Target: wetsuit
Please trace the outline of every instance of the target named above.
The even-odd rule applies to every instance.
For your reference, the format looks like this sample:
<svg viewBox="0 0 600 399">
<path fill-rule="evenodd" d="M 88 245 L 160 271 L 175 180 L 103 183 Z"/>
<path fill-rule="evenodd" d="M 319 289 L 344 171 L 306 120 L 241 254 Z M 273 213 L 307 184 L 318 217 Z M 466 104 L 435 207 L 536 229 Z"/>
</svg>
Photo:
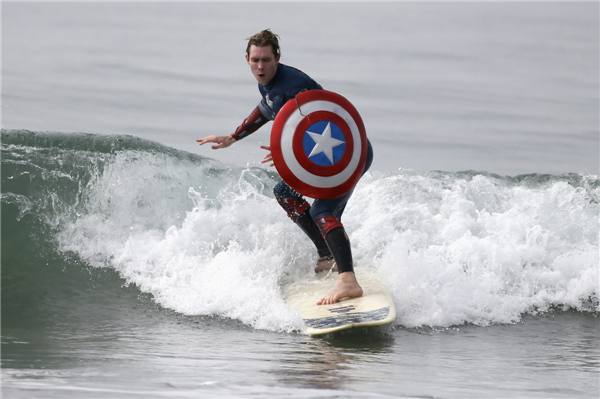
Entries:
<svg viewBox="0 0 600 399">
<path fill-rule="evenodd" d="M 352 257 L 349 240 L 340 219 L 353 190 L 338 198 L 327 200 L 316 199 L 312 206 L 298 193 L 282 180 L 274 188 L 275 197 L 291 219 L 305 232 L 315 245 L 321 260 L 334 258 L 340 273 L 353 271 Z M 254 132 L 269 120 L 274 120 L 278 112 L 287 102 L 301 92 L 308 90 L 323 89 L 320 85 L 300 70 L 280 63 L 273 79 L 265 86 L 258 84 L 259 90 L 263 98 L 257 107 L 251 114 L 236 130 L 232 137 L 238 140 Z M 363 174 L 368 170 L 372 162 L 373 154 L 370 142 L 368 142 L 367 159 L 364 169 Z"/>
</svg>

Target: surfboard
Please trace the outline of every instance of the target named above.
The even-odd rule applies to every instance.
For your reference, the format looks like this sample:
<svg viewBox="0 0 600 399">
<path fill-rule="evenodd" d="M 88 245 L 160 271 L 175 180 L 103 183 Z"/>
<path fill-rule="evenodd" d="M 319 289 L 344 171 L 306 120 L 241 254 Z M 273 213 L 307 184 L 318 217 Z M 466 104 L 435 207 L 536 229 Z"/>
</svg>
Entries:
<svg viewBox="0 0 600 399">
<path fill-rule="evenodd" d="M 317 305 L 315 304 L 333 288 L 337 280 L 338 273 L 329 273 L 321 272 L 308 279 L 291 284 L 286 290 L 285 295 L 286 300 L 291 307 L 298 310 L 306 326 L 306 333 L 313 336 L 326 334 L 352 328 L 379 326 L 392 323 L 396 318 L 396 312 L 394 303 L 386 285 L 381 282 L 373 270 L 357 270 L 356 273 L 359 283 L 363 289 L 363 296 L 358 298 L 347 298 L 330 305 Z"/>
</svg>

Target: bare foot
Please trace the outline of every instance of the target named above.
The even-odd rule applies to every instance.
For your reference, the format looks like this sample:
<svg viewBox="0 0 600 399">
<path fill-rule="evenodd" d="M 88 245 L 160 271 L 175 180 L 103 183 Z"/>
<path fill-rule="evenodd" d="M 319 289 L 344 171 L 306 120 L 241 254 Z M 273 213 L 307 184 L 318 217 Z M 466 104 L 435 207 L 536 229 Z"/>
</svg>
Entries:
<svg viewBox="0 0 600 399">
<path fill-rule="evenodd" d="M 348 297 L 353 298 L 359 297 L 363 295 L 363 291 L 358 283 L 354 273 L 352 272 L 347 272 L 339 274 L 337 284 L 329 294 L 329 295 L 321 299 L 316 305 L 323 305 L 332 304 L 338 302 L 340 299 Z"/>
<path fill-rule="evenodd" d="M 321 257 L 317 262 L 315 269 L 314 268 L 315 273 L 316 273 L 327 270 L 328 271 L 332 271 L 337 272 L 338 270 L 337 266 L 333 257 Z"/>
</svg>

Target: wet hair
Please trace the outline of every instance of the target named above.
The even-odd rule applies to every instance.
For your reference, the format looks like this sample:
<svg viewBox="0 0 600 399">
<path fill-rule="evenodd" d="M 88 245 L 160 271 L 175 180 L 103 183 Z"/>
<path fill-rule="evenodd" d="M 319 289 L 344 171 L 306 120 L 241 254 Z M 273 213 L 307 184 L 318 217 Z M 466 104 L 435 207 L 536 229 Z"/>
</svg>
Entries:
<svg viewBox="0 0 600 399">
<path fill-rule="evenodd" d="M 279 36 L 275 34 L 269 29 L 266 29 L 262 31 L 248 38 L 247 37 L 248 43 L 246 52 L 249 57 L 250 53 L 250 49 L 252 45 L 259 47 L 264 47 L 271 46 L 274 55 L 276 56 L 280 55 Z"/>
</svg>

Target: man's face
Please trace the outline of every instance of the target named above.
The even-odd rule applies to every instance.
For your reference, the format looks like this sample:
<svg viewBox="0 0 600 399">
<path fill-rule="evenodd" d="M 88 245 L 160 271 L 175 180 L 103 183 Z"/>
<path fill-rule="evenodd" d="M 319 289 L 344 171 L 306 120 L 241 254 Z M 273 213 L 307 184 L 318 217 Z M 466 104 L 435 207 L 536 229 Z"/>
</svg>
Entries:
<svg viewBox="0 0 600 399">
<path fill-rule="evenodd" d="M 246 55 L 246 59 L 251 68 L 253 74 L 259 84 L 266 85 L 270 82 L 275 75 L 279 61 L 280 55 L 275 56 L 271 46 L 263 47 L 258 47 L 254 45 L 251 45 L 249 55 Z"/>
</svg>

